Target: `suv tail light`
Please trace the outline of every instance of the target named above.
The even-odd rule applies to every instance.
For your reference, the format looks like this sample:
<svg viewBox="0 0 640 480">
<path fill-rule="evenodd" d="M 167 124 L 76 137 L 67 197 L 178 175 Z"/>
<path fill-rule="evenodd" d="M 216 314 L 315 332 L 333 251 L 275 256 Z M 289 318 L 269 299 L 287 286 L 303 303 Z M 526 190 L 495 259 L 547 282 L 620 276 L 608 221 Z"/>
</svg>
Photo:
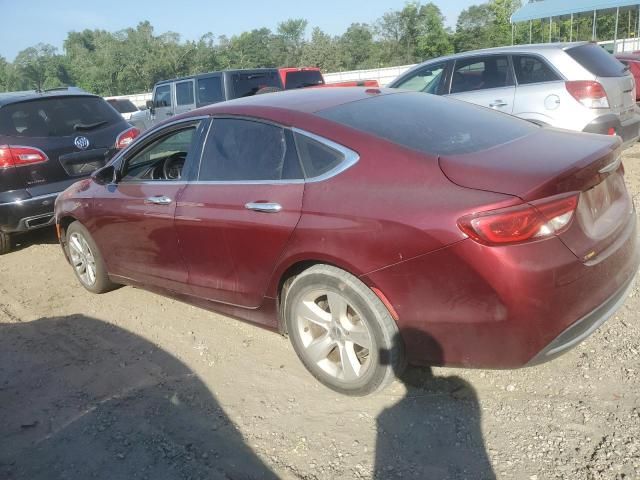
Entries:
<svg viewBox="0 0 640 480">
<path fill-rule="evenodd" d="M 115 145 L 116 149 L 122 149 L 126 147 L 133 142 L 134 139 L 140 134 L 140 130 L 134 127 L 132 127 L 124 131 L 119 134 L 116 140 L 116 144 Z"/>
<path fill-rule="evenodd" d="M 568 92 L 579 102 L 588 108 L 596 109 L 609 108 L 608 98 L 604 88 L 598 81 L 567 81 L 565 84 Z"/>
<path fill-rule="evenodd" d="M 458 227 L 471 238 L 481 244 L 492 246 L 513 244 L 545 239 L 563 232 L 570 226 L 577 206 L 579 194 L 574 192 L 569 194 L 564 194 L 525 204 L 467 215 L 458 219 Z"/>
<path fill-rule="evenodd" d="M 0 169 L 5 169 L 11 167 L 16 167 L 36 164 L 48 161 L 48 156 L 41 150 L 33 147 L 6 145 L 0 145 Z"/>
</svg>

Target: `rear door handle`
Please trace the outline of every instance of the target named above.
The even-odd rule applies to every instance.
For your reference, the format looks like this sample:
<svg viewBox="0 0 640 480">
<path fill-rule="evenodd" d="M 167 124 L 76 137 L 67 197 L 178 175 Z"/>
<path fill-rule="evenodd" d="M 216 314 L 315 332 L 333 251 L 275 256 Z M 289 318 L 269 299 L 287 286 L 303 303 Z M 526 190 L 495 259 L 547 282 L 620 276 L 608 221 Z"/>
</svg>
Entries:
<svg viewBox="0 0 640 480">
<path fill-rule="evenodd" d="M 276 213 L 281 211 L 283 207 L 279 204 L 274 202 L 250 202 L 245 204 L 245 208 L 249 210 L 260 212 L 269 213 Z"/>
<path fill-rule="evenodd" d="M 149 197 L 145 199 L 145 203 L 149 204 L 162 205 L 167 205 L 171 204 L 172 200 L 171 198 L 166 196 L 161 195 L 159 196 L 155 196 Z"/>
<path fill-rule="evenodd" d="M 494 100 L 493 102 L 488 105 L 492 108 L 494 108 L 503 107 L 508 105 L 507 103 L 502 100 Z"/>
</svg>

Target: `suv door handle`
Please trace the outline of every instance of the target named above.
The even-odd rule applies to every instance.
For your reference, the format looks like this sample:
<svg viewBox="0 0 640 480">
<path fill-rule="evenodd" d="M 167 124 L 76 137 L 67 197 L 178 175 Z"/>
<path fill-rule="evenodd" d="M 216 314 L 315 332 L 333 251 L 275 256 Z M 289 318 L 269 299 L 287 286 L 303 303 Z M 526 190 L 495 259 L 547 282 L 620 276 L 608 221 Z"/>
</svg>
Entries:
<svg viewBox="0 0 640 480">
<path fill-rule="evenodd" d="M 503 107 L 508 105 L 507 103 L 502 100 L 494 100 L 493 102 L 488 105 L 492 108 Z"/>
<path fill-rule="evenodd" d="M 274 202 L 250 202 L 245 204 L 245 208 L 249 210 L 260 212 L 269 213 L 276 213 L 281 211 L 283 207 L 279 204 Z"/>
<path fill-rule="evenodd" d="M 146 198 L 145 201 L 146 204 L 164 205 L 168 205 L 172 203 L 172 199 L 169 197 L 161 195 L 162 196 L 154 196 Z"/>
</svg>

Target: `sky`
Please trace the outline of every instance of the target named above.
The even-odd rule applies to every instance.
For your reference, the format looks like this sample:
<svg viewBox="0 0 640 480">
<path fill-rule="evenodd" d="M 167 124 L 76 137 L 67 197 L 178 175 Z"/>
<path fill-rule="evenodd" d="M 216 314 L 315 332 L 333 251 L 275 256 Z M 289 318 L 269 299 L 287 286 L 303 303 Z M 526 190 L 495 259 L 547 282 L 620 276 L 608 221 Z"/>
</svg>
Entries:
<svg viewBox="0 0 640 480">
<path fill-rule="evenodd" d="M 0 55 L 11 62 L 19 51 L 39 43 L 50 43 L 62 51 L 62 44 L 68 32 L 89 29 L 100 29 L 115 31 L 134 26 L 141 21 L 149 20 L 158 34 L 168 31 L 178 32 L 185 40 L 194 40 L 211 31 L 215 36 L 224 35 L 231 36 L 251 29 L 265 27 L 275 30 L 278 23 L 288 18 L 306 18 L 309 24 L 308 34 L 313 26 L 318 26 L 328 33 L 336 35 L 343 33 L 351 23 L 371 23 L 388 11 L 402 8 L 407 0 L 244 0 L 181 0 L 175 1 L 155 0 L 0 0 Z M 483 0 L 431 0 L 439 6 L 446 18 L 446 25 L 454 27 L 458 14 L 464 9 Z"/>
</svg>

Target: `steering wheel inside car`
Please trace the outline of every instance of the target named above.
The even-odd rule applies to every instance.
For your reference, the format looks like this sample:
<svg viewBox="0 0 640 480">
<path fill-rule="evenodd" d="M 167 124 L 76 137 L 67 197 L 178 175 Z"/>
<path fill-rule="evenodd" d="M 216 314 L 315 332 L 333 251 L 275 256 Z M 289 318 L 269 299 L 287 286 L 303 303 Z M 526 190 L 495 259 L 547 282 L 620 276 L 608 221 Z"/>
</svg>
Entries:
<svg viewBox="0 0 640 480">
<path fill-rule="evenodd" d="M 171 155 L 164 160 L 162 168 L 163 175 L 166 180 L 177 180 L 181 179 L 183 166 L 184 167 L 186 156 L 185 152 L 178 152 Z"/>
</svg>

